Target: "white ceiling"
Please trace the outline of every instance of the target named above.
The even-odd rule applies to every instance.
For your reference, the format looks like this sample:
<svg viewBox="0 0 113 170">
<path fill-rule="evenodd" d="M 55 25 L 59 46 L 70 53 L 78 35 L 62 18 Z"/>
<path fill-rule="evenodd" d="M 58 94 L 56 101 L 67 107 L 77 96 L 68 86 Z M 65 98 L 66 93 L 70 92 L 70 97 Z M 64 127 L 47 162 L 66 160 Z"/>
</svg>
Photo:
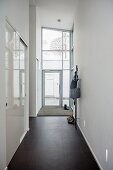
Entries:
<svg viewBox="0 0 113 170">
<path fill-rule="evenodd" d="M 36 0 L 36 3 L 38 7 L 39 11 L 41 25 L 44 27 L 50 27 L 54 28 L 65 29 L 70 30 L 72 28 L 74 16 L 75 5 L 75 1 L 77 0 Z M 57 19 L 61 19 L 61 22 L 59 23 L 58 24 Z M 35 4 L 35 0 L 31 0 L 33 4 Z"/>
</svg>

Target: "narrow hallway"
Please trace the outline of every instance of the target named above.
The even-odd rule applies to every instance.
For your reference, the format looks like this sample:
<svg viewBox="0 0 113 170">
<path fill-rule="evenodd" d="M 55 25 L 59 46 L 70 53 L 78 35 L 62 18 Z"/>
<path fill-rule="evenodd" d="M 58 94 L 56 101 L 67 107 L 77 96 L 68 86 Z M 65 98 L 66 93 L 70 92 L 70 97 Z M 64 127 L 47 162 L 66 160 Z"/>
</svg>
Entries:
<svg viewBox="0 0 113 170">
<path fill-rule="evenodd" d="M 19 147 L 17 151 L 9 165 L 8 170 L 99 170 L 99 169 L 83 138 L 80 133 L 79 130 L 76 131 L 74 126 L 72 125 L 67 124 L 66 117 L 38 117 L 36 118 L 30 118 L 30 130 L 25 137 L 22 143 Z"/>
</svg>

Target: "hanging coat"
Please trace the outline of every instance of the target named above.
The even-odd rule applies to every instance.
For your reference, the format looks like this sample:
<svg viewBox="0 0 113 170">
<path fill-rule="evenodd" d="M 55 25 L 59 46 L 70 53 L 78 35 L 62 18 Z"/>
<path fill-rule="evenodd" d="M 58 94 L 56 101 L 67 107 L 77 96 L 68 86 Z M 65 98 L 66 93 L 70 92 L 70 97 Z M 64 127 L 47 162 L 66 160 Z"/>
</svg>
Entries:
<svg viewBox="0 0 113 170">
<path fill-rule="evenodd" d="M 75 99 L 79 98 L 80 96 L 80 88 L 77 88 L 78 76 L 76 71 L 75 74 L 71 82 L 70 87 L 70 98 Z"/>
</svg>

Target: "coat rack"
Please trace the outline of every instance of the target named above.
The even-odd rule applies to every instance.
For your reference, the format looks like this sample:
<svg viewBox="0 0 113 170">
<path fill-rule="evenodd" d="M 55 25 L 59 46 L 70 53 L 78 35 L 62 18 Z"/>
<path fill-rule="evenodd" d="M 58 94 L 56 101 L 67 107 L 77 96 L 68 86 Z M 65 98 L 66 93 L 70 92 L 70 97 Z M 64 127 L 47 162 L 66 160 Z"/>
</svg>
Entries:
<svg viewBox="0 0 113 170">
<path fill-rule="evenodd" d="M 78 120 L 77 113 L 77 99 L 80 98 L 80 87 L 78 85 L 79 78 L 78 77 L 78 67 L 76 64 L 76 69 L 75 74 L 71 82 L 70 89 L 70 98 L 72 98 L 74 102 L 75 108 L 75 118 L 73 117 L 74 122 L 76 130 L 77 128 L 77 118 Z"/>
<path fill-rule="evenodd" d="M 75 97 L 76 96 L 74 101 L 75 107 L 75 127 L 77 130 L 77 99 L 78 97 L 76 93 Z M 77 84 L 76 92 L 77 94 L 78 82 L 79 78 L 78 77 L 78 66 L 76 64 L 76 69 L 75 73 Z"/>
<path fill-rule="evenodd" d="M 78 85 L 79 78 L 78 77 L 78 66 L 76 65 L 75 78 L 75 79 L 77 83 L 76 82 L 77 85 L 75 89 L 75 97 L 74 101 L 75 107 L 75 127 L 77 130 L 77 122 L 78 118 L 77 111 L 77 99 L 80 98 L 80 87 Z"/>
</svg>

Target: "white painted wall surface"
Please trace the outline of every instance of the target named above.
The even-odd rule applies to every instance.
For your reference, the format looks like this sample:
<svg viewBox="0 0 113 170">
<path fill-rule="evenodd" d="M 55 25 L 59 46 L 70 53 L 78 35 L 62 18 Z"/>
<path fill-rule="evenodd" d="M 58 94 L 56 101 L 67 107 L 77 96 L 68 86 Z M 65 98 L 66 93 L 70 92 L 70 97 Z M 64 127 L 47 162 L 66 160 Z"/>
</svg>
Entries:
<svg viewBox="0 0 113 170">
<path fill-rule="evenodd" d="M 9 147 L 12 147 L 16 145 L 16 149 L 18 146 L 20 141 L 20 137 L 22 137 L 23 133 L 16 125 L 20 123 L 19 119 L 17 118 L 15 122 L 14 118 L 15 120 L 15 116 L 10 119 L 11 123 L 7 123 L 7 128 L 12 132 L 14 128 L 16 132 L 16 138 L 12 137 L 13 134 L 8 134 L 9 136 L 7 136 L 6 121 L 6 113 L 5 106 L 6 102 L 5 95 L 5 51 L 5 18 L 7 18 L 11 24 L 19 33 L 23 40 L 27 42 L 28 46 L 29 44 L 29 1 L 27 0 L 7 0 L 9 1 L 4 0 L 4 7 L 3 5 L 3 1 L 0 1 L 0 40 L 1 38 L 0 45 L 0 72 L 2 76 L 2 80 L 0 83 L 0 170 L 4 170 L 9 161 L 8 159 L 6 163 L 6 156 L 8 153 Z M 26 124 L 25 131 L 28 130 L 29 126 L 29 121 L 28 117 L 29 111 L 28 105 L 29 101 L 29 85 L 28 87 L 29 81 L 29 51 L 27 47 L 27 61 L 26 65 L 27 73 L 27 80 L 26 86 L 27 84 L 26 95 L 27 100 L 26 107 L 26 113 L 27 111 L 26 118 Z M 24 122 L 22 121 L 20 125 L 20 126 L 24 126 Z M 9 139 L 11 143 L 11 146 L 8 145 L 9 143 L 8 144 Z M 16 150 L 10 155 L 12 157 L 13 154 Z M 4 12 L 4 15 L 2 15 L 2 12 Z M 7 138 L 7 142 L 5 140 L 5 138 Z M 7 147 L 7 150 L 6 151 L 6 147 Z M 6 146 L 6 142 L 7 144 L 7 146 Z"/>
<path fill-rule="evenodd" d="M 29 100 L 30 116 L 32 117 L 36 117 L 39 110 L 40 110 L 41 106 L 41 29 L 39 17 L 38 12 L 38 8 L 34 6 L 30 6 L 30 28 L 29 26 L 30 30 L 30 102 Z M 37 57 L 37 62 L 36 60 Z"/>
<path fill-rule="evenodd" d="M 80 69 L 79 74 L 81 81 L 81 98 L 78 103 L 79 103 L 79 116 L 80 118 L 79 125 L 95 155 L 102 168 L 105 170 L 113 170 L 113 1 L 111 0 L 77 0 L 76 3 L 75 26 L 75 58 L 77 62 L 79 69 Z M 108 149 L 108 160 L 106 163 L 106 149 Z M 84 125 L 84 119 L 85 121 L 85 128 Z"/>
<path fill-rule="evenodd" d="M 24 40 L 25 41 L 26 41 L 28 45 L 29 43 L 29 0 L 5 0 L 6 6 L 6 15 L 11 23 L 16 29 L 22 37 Z"/>
<path fill-rule="evenodd" d="M 37 6 L 36 11 L 36 57 L 38 60 L 38 69 L 36 73 L 37 81 L 37 85 L 36 90 L 37 88 L 36 92 L 37 90 L 36 101 L 37 101 L 36 108 L 36 112 L 37 114 L 42 106 L 42 77 L 41 62 L 41 29 L 40 18 L 39 13 L 39 9 Z"/>
<path fill-rule="evenodd" d="M 29 40 L 30 47 L 30 51 L 29 49 L 30 55 L 29 65 L 30 69 L 30 80 L 29 84 L 30 90 L 29 88 L 30 95 L 29 104 L 30 116 L 32 116 L 36 117 L 36 7 L 34 6 L 30 6 L 29 11 L 29 32 L 30 30 L 29 35 L 30 42 Z"/>
</svg>

